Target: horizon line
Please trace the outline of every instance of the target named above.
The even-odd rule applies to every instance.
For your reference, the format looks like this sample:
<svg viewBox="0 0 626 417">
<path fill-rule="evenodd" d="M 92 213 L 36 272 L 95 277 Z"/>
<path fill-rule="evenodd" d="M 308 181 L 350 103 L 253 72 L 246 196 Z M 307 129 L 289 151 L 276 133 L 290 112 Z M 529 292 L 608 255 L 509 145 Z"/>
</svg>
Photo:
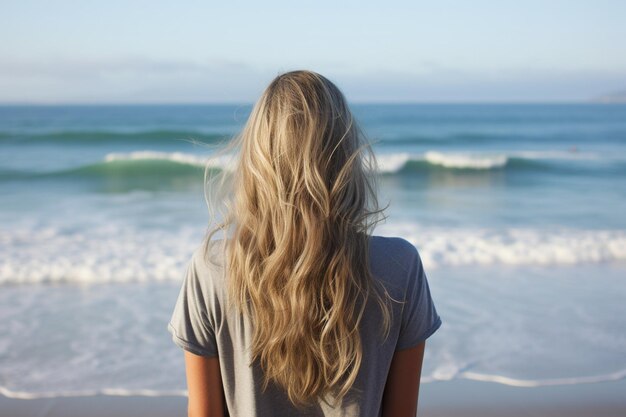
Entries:
<svg viewBox="0 0 626 417">
<path fill-rule="evenodd" d="M 545 104 L 626 104 L 624 101 L 609 101 L 593 99 L 584 99 L 579 100 L 362 100 L 352 101 L 348 100 L 348 104 L 353 105 L 454 105 L 465 104 L 478 105 L 482 104 L 487 105 Z M 144 102 L 139 101 L 135 102 L 118 102 L 114 101 L 92 102 L 41 102 L 37 101 L 29 102 L 4 102 L 0 101 L 0 106 L 5 107 L 16 106 L 14 107 L 27 106 L 56 107 L 69 106 L 91 106 L 95 107 L 100 106 L 197 106 L 250 106 L 254 105 L 255 101 L 220 101 L 186 102 L 182 101 Z"/>
</svg>

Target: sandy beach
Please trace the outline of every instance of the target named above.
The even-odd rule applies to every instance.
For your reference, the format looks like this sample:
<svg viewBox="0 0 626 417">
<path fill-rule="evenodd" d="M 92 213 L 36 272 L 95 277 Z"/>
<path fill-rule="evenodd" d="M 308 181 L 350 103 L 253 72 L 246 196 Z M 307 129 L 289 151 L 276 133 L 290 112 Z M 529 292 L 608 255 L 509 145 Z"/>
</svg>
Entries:
<svg viewBox="0 0 626 417">
<path fill-rule="evenodd" d="M 532 388 L 518 388 L 487 382 L 457 380 L 422 384 L 418 416 L 428 417 L 493 417 L 497 416 L 516 417 L 544 416 L 549 417 L 616 417 L 626 415 L 626 380 L 598 383 Z M 0 417 L 131 417 L 148 416 L 157 417 L 186 416 L 186 398 L 178 396 L 144 397 L 135 396 L 103 396 L 65 397 L 25 400 L 0 397 Z"/>
</svg>

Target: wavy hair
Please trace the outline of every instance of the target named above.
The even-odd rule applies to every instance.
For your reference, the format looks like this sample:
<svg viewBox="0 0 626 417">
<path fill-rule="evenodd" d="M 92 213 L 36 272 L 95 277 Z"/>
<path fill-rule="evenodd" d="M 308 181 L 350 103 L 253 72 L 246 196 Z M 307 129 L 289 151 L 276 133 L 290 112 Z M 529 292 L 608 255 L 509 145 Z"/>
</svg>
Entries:
<svg viewBox="0 0 626 417">
<path fill-rule="evenodd" d="M 264 377 L 263 390 L 272 381 L 283 387 L 292 403 L 299 407 L 332 397 L 337 405 L 353 387 L 363 358 L 359 328 L 368 298 L 373 297 L 381 308 L 381 337 L 388 337 L 391 318 L 388 292 L 371 274 L 369 264 L 369 236 L 374 225 L 381 221 L 383 210 L 378 207 L 375 155 L 351 112 L 341 91 L 325 77 L 312 71 L 300 70 L 280 74 L 269 84 L 253 107 L 245 125 L 224 150 L 237 149 L 232 164 L 216 163 L 226 169 L 215 171 L 213 163 L 208 163 L 205 171 L 206 199 L 210 209 L 218 201 L 224 208 L 218 217 L 213 211 L 211 218 L 220 218 L 215 227 L 209 228 L 205 240 L 206 245 L 219 230 L 230 235 L 223 240 L 227 271 L 228 300 L 252 320 L 254 330 L 251 351 L 252 360 L 260 361 Z"/>
</svg>

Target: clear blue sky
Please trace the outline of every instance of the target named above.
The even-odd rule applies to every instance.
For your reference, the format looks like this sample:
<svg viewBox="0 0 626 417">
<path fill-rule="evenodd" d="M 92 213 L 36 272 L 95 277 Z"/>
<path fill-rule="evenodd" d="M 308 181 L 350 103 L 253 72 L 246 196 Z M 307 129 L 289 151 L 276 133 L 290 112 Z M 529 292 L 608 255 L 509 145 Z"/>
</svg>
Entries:
<svg viewBox="0 0 626 417">
<path fill-rule="evenodd" d="M 351 101 L 564 101 L 579 100 L 626 89 L 626 1 L 538 0 L 394 1 L 381 2 L 353 1 L 274 1 L 252 2 L 231 1 L 220 4 L 210 1 L 38 1 L 22 0 L 2 3 L 0 11 L 0 102 L 32 102 L 55 103 L 80 102 L 252 102 L 273 77 L 283 71 L 305 68 L 317 71 L 335 81 Z"/>
</svg>

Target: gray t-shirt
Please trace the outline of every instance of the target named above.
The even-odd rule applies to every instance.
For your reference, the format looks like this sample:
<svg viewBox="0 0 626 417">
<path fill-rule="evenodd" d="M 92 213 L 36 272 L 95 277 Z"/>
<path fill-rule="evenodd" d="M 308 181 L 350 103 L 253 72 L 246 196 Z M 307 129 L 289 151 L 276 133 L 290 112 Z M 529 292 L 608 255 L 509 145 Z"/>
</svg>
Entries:
<svg viewBox="0 0 626 417">
<path fill-rule="evenodd" d="M 404 305 L 392 301 L 392 324 L 388 338 L 383 341 L 380 332 L 382 318 L 378 304 L 372 299 L 367 303 L 360 329 L 363 351 L 363 360 L 354 386 L 356 390 L 345 398 L 341 407 L 333 408 L 323 400 L 303 414 L 295 408 L 281 388 L 270 382 L 266 391 L 262 392 L 262 371 L 257 362 L 250 366 L 249 348 L 252 337 L 252 327 L 248 318 L 235 313 L 233 308 L 226 308 L 226 291 L 224 268 L 203 260 L 203 244 L 192 254 L 168 328 L 175 343 L 182 348 L 198 355 L 219 357 L 227 414 L 232 417 L 334 416 L 380 416 L 382 396 L 391 362 L 395 351 L 414 347 L 432 335 L 442 325 L 432 300 L 427 280 L 418 251 L 410 242 L 398 237 L 370 236 L 370 264 L 373 275 L 379 279 L 394 299 L 406 301 Z M 211 256 L 222 245 L 210 244 Z"/>
</svg>

